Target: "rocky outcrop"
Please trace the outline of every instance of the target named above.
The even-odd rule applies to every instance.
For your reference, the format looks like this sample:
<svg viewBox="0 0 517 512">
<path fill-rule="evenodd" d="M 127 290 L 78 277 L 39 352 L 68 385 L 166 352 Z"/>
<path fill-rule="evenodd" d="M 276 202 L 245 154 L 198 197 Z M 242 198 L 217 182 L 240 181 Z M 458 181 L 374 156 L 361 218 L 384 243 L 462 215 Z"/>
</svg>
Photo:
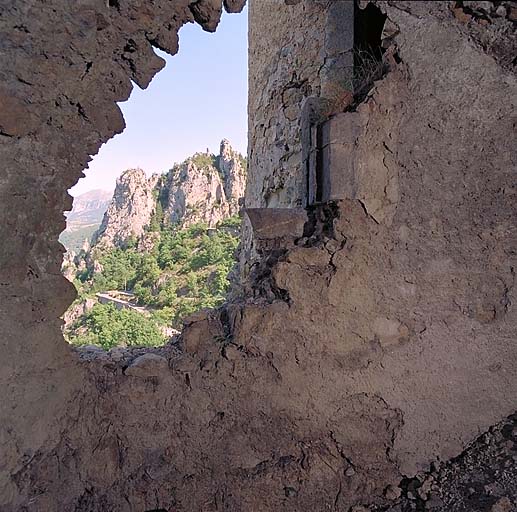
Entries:
<svg viewBox="0 0 517 512">
<path fill-rule="evenodd" d="M 156 175 L 148 179 L 144 171 L 140 169 L 131 169 L 124 172 L 117 180 L 115 191 L 111 202 L 105 214 L 101 225 L 93 240 L 93 244 L 99 249 L 125 245 L 131 238 L 137 239 L 141 237 L 148 226 L 156 206 L 156 199 L 154 191 L 157 180 Z"/>
<path fill-rule="evenodd" d="M 186 226 L 198 223 L 204 223 L 213 228 L 219 221 L 239 213 L 239 201 L 244 195 L 246 172 L 246 161 L 239 153 L 233 150 L 229 142 L 225 138 L 221 143 L 219 156 L 208 153 L 197 153 L 180 164 L 176 164 L 167 175 L 162 176 L 154 175 L 148 178 L 142 169 L 126 170 L 118 179 L 113 198 L 103 220 L 101 227 L 94 237 L 93 247 L 99 249 L 122 246 L 132 239 L 138 242 L 143 250 L 148 250 L 153 244 L 154 237 L 148 233 L 153 217 L 158 222 L 180 226 Z"/>
<path fill-rule="evenodd" d="M 73 305 L 67 310 L 63 316 L 63 320 L 65 328 L 70 326 L 77 320 L 86 313 L 92 309 L 97 302 L 96 298 L 87 298 Z"/>
<path fill-rule="evenodd" d="M 242 156 L 232 149 L 228 141 L 225 139 L 221 142 L 220 153 L 217 157 L 209 153 L 197 154 L 176 166 L 169 172 L 164 190 L 160 195 L 168 198 L 165 210 L 165 220 L 173 224 L 190 225 L 197 223 L 206 223 L 211 228 L 223 219 L 238 213 L 239 209 L 239 201 L 244 195 L 246 173 L 245 162 Z"/>
<path fill-rule="evenodd" d="M 222 176 L 224 192 L 232 215 L 239 206 L 239 199 L 243 197 L 245 191 L 247 172 L 247 161 L 237 152 L 233 149 L 227 139 L 223 139 L 220 146 L 220 152 L 216 162 L 216 165 Z"/>
<path fill-rule="evenodd" d="M 61 270 L 63 274 L 68 280 L 72 282 L 75 277 L 77 269 L 75 262 L 75 253 L 68 251 L 64 255 Z"/>
</svg>

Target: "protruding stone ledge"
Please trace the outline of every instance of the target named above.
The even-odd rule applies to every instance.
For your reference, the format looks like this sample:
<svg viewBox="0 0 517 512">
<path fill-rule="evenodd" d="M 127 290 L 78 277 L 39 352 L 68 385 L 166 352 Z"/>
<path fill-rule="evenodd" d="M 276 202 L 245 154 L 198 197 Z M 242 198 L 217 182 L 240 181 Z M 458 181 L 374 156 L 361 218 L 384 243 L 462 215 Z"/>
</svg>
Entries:
<svg viewBox="0 0 517 512">
<path fill-rule="evenodd" d="M 298 238 L 303 237 L 304 227 L 308 219 L 307 213 L 305 209 L 297 208 L 248 208 L 244 210 L 250 221 L 255 238 L 259 240 L 271 240 L 285 238 Z"/>
</svg>

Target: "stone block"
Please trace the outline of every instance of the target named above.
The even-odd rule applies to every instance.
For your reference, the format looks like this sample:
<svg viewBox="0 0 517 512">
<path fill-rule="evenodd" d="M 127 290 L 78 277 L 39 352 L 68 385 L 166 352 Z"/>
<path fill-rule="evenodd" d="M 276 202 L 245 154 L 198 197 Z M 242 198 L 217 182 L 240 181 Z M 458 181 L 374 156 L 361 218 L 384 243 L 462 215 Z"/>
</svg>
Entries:
<svg viewBox="0 0 517 512">
<path fill-rule="evenodd" d="M 322 202 L 356 197 L 358 185 L 356 163 L 354 148 L 360 133 L 359 114 L 352 112 L 348 112 L 334 116 L 320 126 L 319 149 L 320 154 L 318 170 L 319 177 L 317 181 L 322 190 L 316 194 Z"/>
<path fill-rule="evenodd" d="M 244 210 L 250 221 L 255 238 L 261 240 L 268 240 L 284 238 L 299 238 L 303 236 L 304 226 L 308 219 L 306 210 L 299 208 L 248 208 Z"/>
<path fill-rule="evenodd" d="M 184 321 L 184 327 L 181 334 L 181 340 L 185 352 L 189 354 L 196 354 L 204 352 L 212 346 L 215 339 L 222 337 L 224 334 L 220 321 L 215 316 L 210 314 L 209 310 L 205 309 L 189 315 Z"/>
</svg>

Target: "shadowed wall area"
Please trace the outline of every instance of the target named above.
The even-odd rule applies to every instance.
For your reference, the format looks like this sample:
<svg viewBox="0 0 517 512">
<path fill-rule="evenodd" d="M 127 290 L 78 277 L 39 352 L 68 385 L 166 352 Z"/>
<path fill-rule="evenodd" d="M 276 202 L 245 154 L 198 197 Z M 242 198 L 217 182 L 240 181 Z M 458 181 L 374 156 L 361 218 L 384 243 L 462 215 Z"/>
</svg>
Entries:
<svg viewBox="0 0 517 512">
<path fill-rule="evenodd" d="M 250 76 L 248 178 L 245 207 L 250 209 L 243 242 L 241 294 L 217 311 L 199 313 L 188 320 L 179 340 L 161 349 L 72 350 L 62 339 L 60 318 L 75 296 L 73 287 L 60 273 L 63 248 L 57 243 L 71 199 L 67 193 L 100 145 L 125 128 L 117 103 L 129 97 L 132 81 L 144 88 L 164 64 L 152 47 L 176 53 L 178 28 L 190 20 L 214 31 L 223 8 L 221 0 L 174 1 L 86 0 L 77 3 L 6 0 L 0 7 L 0 210 L 0 347 L 0 511 L 260 511 L 471 510 L 511 510 L 515 503 L 515 465 L 500 462 L 499 442 L 512 460 L 517 365 L 515 290 L 516 240 L 516 81 L 515 70 L 517 6 L 515 2 L 365 2 L 301 0 L 254 0 L 250 2 Z M 382 64 L 366 84 L 357 54 L 371 38 L 373 59 Z M 228 12 L 240 12 L 245 0 L 224 0 Z M 371 16 L 376 29 L 361 38 Z"/>
</svg>

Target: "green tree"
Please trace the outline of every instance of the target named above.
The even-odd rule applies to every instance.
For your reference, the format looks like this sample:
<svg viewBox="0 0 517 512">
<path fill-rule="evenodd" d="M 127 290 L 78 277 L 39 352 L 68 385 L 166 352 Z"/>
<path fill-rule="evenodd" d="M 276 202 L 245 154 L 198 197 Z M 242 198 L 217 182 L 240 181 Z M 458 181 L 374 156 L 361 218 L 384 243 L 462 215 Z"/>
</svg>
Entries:
<svg viewBox="0 0 517 512">
<path fill-rule="evenodd" d="M 72 343 L 79 345 L 88 344 L 98 345 L 108 350 L 116 346 L 126 346 L 130 347 L 143 346 L 160 346 L 166 341 L 155 320 L 135 311 L 125 309 L 119 310 L 111 304 L 96 304 L 91 311 L 86 314 L 82 325 L 88 329 L 86 333 L 72 335 Z"/>
<path fill-rule="evenodd" d="M 113 249 L 96 256 L 102 266 L 102 271 L 85 278 L 80 285 L 81 297 L 93 296 L 97 291 L 117 290 L 132 291 L 138 299 L 139 304 L 149 307 L 150 317 L 131 310 L 118 311 L 111 307 L 96 305 L 91 312 L 83 315 L 69 333 L 69 337 L 74 344 L 95 344 L 108 348 L 121 344 L 131 346 L 144 346 L 164 343 L 159 326 L 171 325 L 178 328 L 185 317 L 201 308 L 215 308 L 224 301 L 229 286 L 228 275 L 234 264 L 234 254 L 239 242 L 238 238 L 240 219 L 236 217 L 224 221 L 209 231 L 206 225 L 200 224 L 181 229 L 160 225 L 159 237 L 150 253 L 138 252 L 135 240 L 131 241 L 122 248 Z"/>
</svg>

